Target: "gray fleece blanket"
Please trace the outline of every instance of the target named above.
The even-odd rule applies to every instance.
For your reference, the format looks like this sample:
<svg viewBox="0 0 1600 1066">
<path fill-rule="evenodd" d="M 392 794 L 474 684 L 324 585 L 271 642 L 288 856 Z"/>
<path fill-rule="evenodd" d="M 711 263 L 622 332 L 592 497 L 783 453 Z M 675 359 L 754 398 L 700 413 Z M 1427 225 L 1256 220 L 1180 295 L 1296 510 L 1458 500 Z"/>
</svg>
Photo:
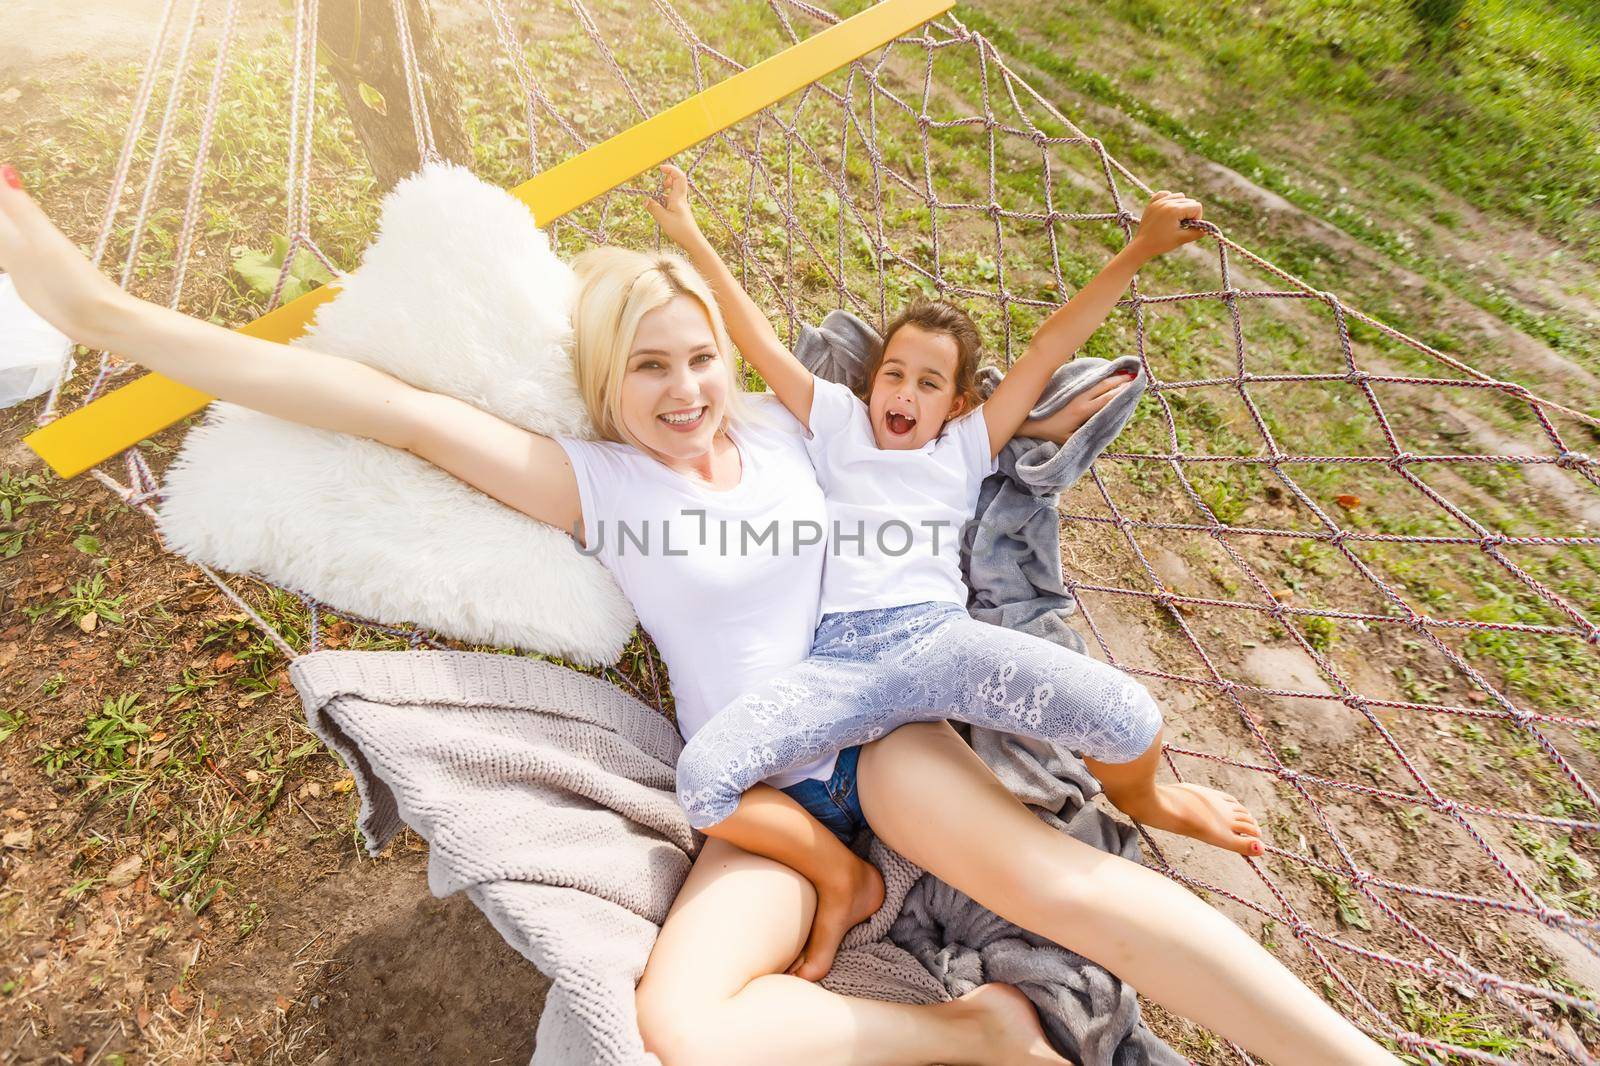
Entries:
<svg viewBox="0 0 1600 1066">
<path fill-rule="evenodd" d="M 353 770 L 360 800 L 359 828 L 374 853 L 407 824 L 429 843 L 429 886 L 437 896 L 463 890 L 509 943 L 551 979 L 532 1062 L 552 1066 L 660 1066 L 639 1037 L 633 994 L 658 930 L 692 863 L 699 841 L 676 803 L 674 766 L 682 743 L 670 721 L 608 683 L 540 660 L 487 653 L 324 651 L 298 657 L 289 668 L 313 729 Z M 1015 983 L 1032 999 L 1059 1051 L 1088 1066 L 1140 1066 L 1184 1061 L 1142 1026 L 1133 991 L 1087 960 L 1002 921 L 866 835 L 856 845 L 884 872 L 887 900 L 877 915 L 851 932 L 824 986 L 839 992 L 916 1004 L 951 998 L 986 980 Z M 974 729 L 973 747 L 1006 784 L 1051 824 L 1101 849 L 1138 859 L 1135 832 L 1086 804 L 1096 785 L 1076 758 L 1020 738 Z"/>
</svg>

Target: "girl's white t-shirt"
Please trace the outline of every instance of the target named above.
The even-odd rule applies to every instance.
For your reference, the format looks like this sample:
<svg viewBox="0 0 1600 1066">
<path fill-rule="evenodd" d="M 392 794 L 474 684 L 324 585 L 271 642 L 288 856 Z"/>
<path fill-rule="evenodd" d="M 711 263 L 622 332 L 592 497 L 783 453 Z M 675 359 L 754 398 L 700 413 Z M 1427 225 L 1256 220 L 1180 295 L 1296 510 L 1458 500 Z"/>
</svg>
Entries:
<svg viewBox="0 0 1600 1066">
<path fill-rule="evenodd" d="M 941 434 L 918 450 L 880 449 L 875 442 L 866 405 L 845 386 L 816 377 L 806 446 L 827 501 L 830 544 L 823 575 L 820 613 L 868 610 L 931 601 L 952 602 L 965 607 L 968 595 L 960 571 L 961 528 L 974 517 L 983 480 L 996 469 L 982 407 L 943 426 Z"/>
<path fill-rule="evenodd" d="M 743 466 L 738 486 L 720 492 L 626 444 L 555 437 L 573 463 L 583 514 L 583 550 L 598 557 L 612 572 L 660 651 L 669 672 L 680 733 L 687 739 L 729 702 L 808 656 L 817 622 L 827 519 L 826 505 L 804 443 L 804 428 L 772 396 L 750 396 L 751 419 L 729 430 Z M 775 788 L 829 776 L 835 764 L 833 756 L 767 779 Z"/>
</svg>

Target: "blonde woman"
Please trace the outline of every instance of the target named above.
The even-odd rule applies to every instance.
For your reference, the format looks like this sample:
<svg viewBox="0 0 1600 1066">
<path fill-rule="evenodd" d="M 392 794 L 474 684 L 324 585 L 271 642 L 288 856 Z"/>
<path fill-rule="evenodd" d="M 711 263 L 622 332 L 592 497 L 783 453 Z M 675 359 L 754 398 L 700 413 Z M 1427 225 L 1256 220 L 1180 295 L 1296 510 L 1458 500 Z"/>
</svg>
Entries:
<svg viewBox="0 0 1600 1066">
<path fill-rule="evenodd" d="M 704 281 L 680 258 L 603 249 L 584 257 L 575 315 L 577 376 L 602 442 L 556 440 L 520 429 L 454 398 L 423 391 L 360 363 L 247 337 L 132 298 L 99 274 L 24 192 L 14 169 L 0 167 L 0 261 L 31 308 L 82 345 L 114 352 L 209 394 L 285 419 L 371 438 L 414 453 L 535 519 L 578 534 L 612 568 L 668 663 L 684 733 L 756 680 L 805 656 L 815 621 L 823 547 L 802 523 L 823 520 L 823 503 L 793 419 L 766 399 L 741 396 L 721 315 Z M 1277 1063 L 1395 1063 L 1232 923 L 1168 878 L 1057 833 L 1031 815 L 946 724 L 909 725 L 860 750 L 857 786 L 866 821 L 885 843 L 1008 919 L 1103 964 L 1155 1001 Z M 843 997 L 785 972 L 805 947 L 816 897 L 808 879 L 780 863 L 714 838 L 706 842 L 660 934 L 637 993 L 642 1038 L 667 1066 L 730 1064 L 1059 1064 L 1028 1001 L 1013 987 L 989 985 L 950 1003 L 914 1006 Z M 673 552 L 632 550 L 627 538 L 606 540 L 605 525 L 630 518 L 672 525 Z M 775 521 L 784 544 L 722 549 L 718 534 Z M 774 789 L 759 817 L 804 818 L 804 812 Z"/>
</svg>

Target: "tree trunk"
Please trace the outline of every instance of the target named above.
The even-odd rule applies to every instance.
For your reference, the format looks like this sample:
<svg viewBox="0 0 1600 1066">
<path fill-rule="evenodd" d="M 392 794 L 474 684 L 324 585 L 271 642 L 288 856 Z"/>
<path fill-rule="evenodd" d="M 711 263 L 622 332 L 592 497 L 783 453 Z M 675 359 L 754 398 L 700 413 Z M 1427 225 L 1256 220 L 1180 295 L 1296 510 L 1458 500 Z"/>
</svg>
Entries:
<svg viewBox="0 0 1600 1066">
<path fill-rule="evenodd" d="M 320 6 L 318 33 L 320 55 L 336 82 L 380 188 L 385 191 L 418 168 L 420 160 L 403 65 L 403 56 L 394 0 L 323 0 Z M 422 75 L 423 91 L 437 152 L 446 159 L 466 165 L 471 163 L 470 144 L 461 118 L 459 99 L 435 38 L 433 14 L 427 0 L 399 0 L 405 4 L 412 43 Z"/>
</svg>

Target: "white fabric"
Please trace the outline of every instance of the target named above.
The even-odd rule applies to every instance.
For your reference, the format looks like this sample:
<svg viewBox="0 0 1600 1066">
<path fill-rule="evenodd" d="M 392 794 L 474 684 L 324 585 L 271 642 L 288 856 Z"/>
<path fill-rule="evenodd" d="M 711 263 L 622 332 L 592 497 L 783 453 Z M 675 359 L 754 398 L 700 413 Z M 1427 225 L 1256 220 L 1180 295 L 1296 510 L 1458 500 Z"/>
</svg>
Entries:
<svg viewBox="0 0 1600 1066">
<path fill-rule="evenodd" d="M 9 275 L 0 274 L 0 408 L 11 406 L 46 392 L 62 374 L 72 349 L 72 342 L 23 303 Z"/>
<path fill-rule="evenodd" d="M 740 483 L 720 492 L 626 444 L 557 437 L 573 464 L 581 497 L 585 546 L 612 571 L 667 664 L 679 729 L 686 739 L 740 695 L 807 657 L 815 628 L 824 550 L 825 504 L 805 448 L 801 425 L 770 396 L 752 397 L 753 418 L 730 431 L 742 462 Z M 835 756 L 829 755 L 766 780 L 776 788 L 831 774 Z"/>
<path fill-rule="evenodd" d="M 952 602 L 965 607 L 968 598 L 960 567 L 960 529 L 974 514 L 983 480 L 996 469 L 981 408 L 945 425 L 940 435 L 918 450 L 879 449 L 873 435 L 866 405 L 845 386 L 815 376 L 814 398 L 808 422 L 811 434 L 806 447 L 827 500 L 831 542 L 824 569 L 820 613 L 868 610 L 931 601 Z"/>
<path fill-rule="evenodd" d="M 380 621 L 416 623 L 449 637 L 496 646 L 511 645 L 589 664 L 614 663 L 630 636 L 636 619 L 606 568 L 580 555 L 570 536 L 520 514 L 412 455 L 364 438 L 313 429 L 218 401 L 165 474 L 158 526 L 168 548 L 193 560 L 297 589 L 345 611 Z M 522 202 L 457 167 L 433 166 L 397 186 L 385 200 L 380 234 L 298 344 L 377 367 L 422 388 L 457 397 L 527 429 L 548 434 L 591 434 L 567 352 L 573 279 Z"/>
</svg>

